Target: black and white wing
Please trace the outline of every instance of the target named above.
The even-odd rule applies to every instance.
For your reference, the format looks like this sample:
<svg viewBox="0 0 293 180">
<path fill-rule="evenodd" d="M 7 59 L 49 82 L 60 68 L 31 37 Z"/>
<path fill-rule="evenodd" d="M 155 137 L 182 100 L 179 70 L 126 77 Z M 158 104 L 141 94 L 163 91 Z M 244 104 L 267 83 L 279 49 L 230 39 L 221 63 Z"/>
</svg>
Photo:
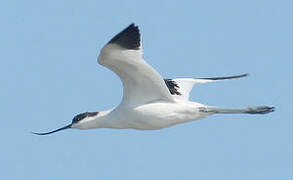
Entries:
<svg viewBox="0 0 293 180">
<path fill-rule="evenodd" d="M 119 33 L 108 42 L 102 49 L 98 58 L 98 63 L 108 68 L 117 74 L 120 78 L 123 84 L 123 96 L 122 103 L 125 103 L 129 105 L 135 105 L 144 104 L 153 101 L 158 100 L 174 102 L 174 100 L 169 91 L 163 79 L 157 71 L 144 61 L 143 57 L 143 50 L 141 44 L 141 40 L 139 31 L 138 27 L 132 24 L 125 29 Z"/>
<path fill-rule="evenodd" d="M 170 92 L 176 100 L 180 100 L 187 101 L 189 100 L 189 95 L 191 91 L 195 84 L 200 83 L 205 83 L 218 81 L 230 79 L 233 79 L 245 77 L 249 74 L 240 74 L 242 75 L 232 76 L 221 77 L 203 78 L 182 78 L 168 79 L 164 79 L 165 83 L 167 86 Z"/>
</svg>

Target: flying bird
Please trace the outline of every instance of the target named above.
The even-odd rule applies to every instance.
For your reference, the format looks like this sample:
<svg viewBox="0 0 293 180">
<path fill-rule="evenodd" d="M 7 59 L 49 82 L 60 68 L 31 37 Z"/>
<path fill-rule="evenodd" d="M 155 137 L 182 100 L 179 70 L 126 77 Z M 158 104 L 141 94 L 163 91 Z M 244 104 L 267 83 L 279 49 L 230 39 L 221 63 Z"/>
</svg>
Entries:
<svg viewBox="0 0 293 180">
<path fill-rule="evenodd" d="M 165 128 L 178 124 L 192 121 L 216 114 L 233 114 L 237 113 L 254 114 L 266 114 L 274 111 L 274 107 L 262 106 L 249 107 L 240 109 L 232 108 L 221 108 L 202 104 L 195 102 L 189 101 L 189 94 L 195 84 L 206 83 L 239 78 L 246 77 L 247 73 L 235 76 L 204 78 L 185 78 L 165 79 L 151 66 L 143 59 L 143 52 L 140 34 L 138 26 L 133 23 L 126 28 L 111 39 L 102 49 L 97 59 L 98 63 L 116 73 L 121 79 L 123 86 L 123 97 L 121 103 L 116 107 L 107 111 L 97 112 L 87 112 L 76 115 L 70 124 L 58 129 L 44 133 L 33 133 L 39 135 L 45 135 L 67 129 L 84 129 L 103 128 L 124 129 L 153 130 Z"/>
</svg>

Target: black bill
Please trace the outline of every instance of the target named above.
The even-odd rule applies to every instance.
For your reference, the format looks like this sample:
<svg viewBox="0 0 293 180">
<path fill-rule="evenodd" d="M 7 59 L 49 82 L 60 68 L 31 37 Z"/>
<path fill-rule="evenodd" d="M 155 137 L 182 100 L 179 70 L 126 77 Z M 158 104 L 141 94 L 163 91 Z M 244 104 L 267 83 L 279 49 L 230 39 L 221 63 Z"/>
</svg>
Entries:
<svg viewBox="0 0 293 180">
<path fill-rule="evenodd" d="M 55 130 L 48 132 L 42 133 L 38 133 L 32 132 L 33 134 L 40 135 L 46 135 L 57 132 L 63 130 L 71 128 L 72 124 L 70 124 L 68 125 Z"/>
</svg>

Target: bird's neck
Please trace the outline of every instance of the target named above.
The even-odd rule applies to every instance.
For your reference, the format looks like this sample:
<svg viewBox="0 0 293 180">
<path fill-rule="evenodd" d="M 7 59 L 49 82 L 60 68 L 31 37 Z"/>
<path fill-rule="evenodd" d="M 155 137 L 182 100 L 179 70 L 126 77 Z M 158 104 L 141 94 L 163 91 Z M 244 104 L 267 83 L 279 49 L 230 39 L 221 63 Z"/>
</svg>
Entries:
<svg viewBox="0 0 293 180">
<path fill-rule="evenodd" d="M 81 129 L 86 129 L 103 128 L 113 128 L 113 125 L 115 125 L 115 123 L 113 123 L 113 121 L 111 117 L 111 112 L 114 110 L 112 109 L 109 110 L 105 111 L 98 112 L 100 113 L 96 114 L 98 115 L 94 117 L 84 121 L 85 122 L 82 122 L 78 128 Z"/>
</svg>

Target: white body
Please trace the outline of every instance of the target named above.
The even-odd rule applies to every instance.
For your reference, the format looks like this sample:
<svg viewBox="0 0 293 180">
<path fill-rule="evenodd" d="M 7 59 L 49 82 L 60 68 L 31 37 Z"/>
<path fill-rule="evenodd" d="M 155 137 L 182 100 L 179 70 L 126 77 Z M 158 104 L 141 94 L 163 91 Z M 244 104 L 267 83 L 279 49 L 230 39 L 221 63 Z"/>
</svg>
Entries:
<svg viewBox="0 0 293 180">
<path fill-rule="evenodd" d="M 198 103 L 187 101 L 178 101 L 174 102 L 154 102 L 147 104 L 137 106 L 133 107 L 120 105 L 115 109 L 99 113 L 97 117 L 90 118 L 79 125 L 75 128 L 81 129 L 104 128 L 126 129 L 130 129 L 151 130 L 164 128 L 181 123 L 196 120 L 205 117 L 212 113 L 205 113 L 199 112 L 199 107 L 204 107 L 204 105 Z"/>
<path fill-rule="evenodd" d="M 119 106 L 113 109 L 99 113 L 95 116 L 87 117 L 82 120 L 72 124 L 71 128 L 85 129 L 100 128 L 109 128 L 124 129 L 126 128 L 148 130 L 146 129 L 159 129 L 182 123 L 199 119 L 215 113 L 256 113 L 255 108 L 253 111 L 244 109 L 238 110 L 220 110 L 215 107 L 208 106 L 189 101 L 189 94 L 193 87 L 197 83 L 205 83 L 219 80 L 245 77 L 247 74 L 236 76 L 212 78 L 203 78 L 199 79 L 189 78 L 181 78 L 171 79 L 169 85 L 161 76 L 157 71 L 144 61 L 143 54 L 138 27 L 132 24 L 116 36 L 107 44 L 102 49 L 98 58 L 98 63 L 115 72 L 121 79 L 123 86 L 123 98 Z M 256 111 L 267 111 L 267 108 L 257 108 Z"/>
<path fill-rule="evenodd" d="M 76 115 L 73 119 L 71 124 L 49 132 L 43 133 L 33 133 L 39 135 L 45 135 L 70 128 L 83 129 L 104 128 L 152 130 L 165 128 L 174 125 L 199 119 L 215 113 L 237 113 L 264 114 L 274 111 L 274 107 L 261 106 L 242 109 L 223 109 L 205 105 L 189 101 L 189 94 L 195 84 L 200 83 L 214 82 L 214 81 L 239 78 L 247 76 L 246 74 L 236 76 L 209 78 L 187 78 L 163 79 L 159 73 L 144 61 L 139 30 L 137 26 L 132 24 L 112 38 L 109 43 L 103 47 L 98 58 L 98 63 L 115 72 L 120 78 L 123 85 L 123 97 L 121 103 L 117 107 L 107 111 L 99 112 L 87 112 Z"/>
<path fill-rule="evenodd" d="M 160 74 L 148 64 L 146 62 L 143 58 L 143 52 L 139 39 L 139 46 L 134 49 L 127 49 L 118 44 L 110 42 L 102 49 L 98 58 L 98 63 L 106 67 L 116 73 L 121 79 L 123 86 L 123 98 L 119 106 L 113 109 L 103 112 L 99 112 L 98 116 L 86 118 L 79 123 L 73 124 L 72 128 L 84 129 L 99 128 L 111 128 L 122 129 L 126 128 L 139 129 L 159 129 L 171 126 L 176 124 L 190 121 L 205 117 L 211 113 L 200 113 L 198 108 L 205 106 L 197 103 L 188 101 L 189 93 L 195 83 L 195 80 L 187 79 L 187 83 L 183 82 L 184 84 L 181 89 L 182 95 L 177 97 L 170 94 L 169 90 Z M 137 27 L 127 27 L 132 29 L 134 31 L 138 31 Z M 127 33 L 125 29 L 122 33 Z"/>
</svg>

